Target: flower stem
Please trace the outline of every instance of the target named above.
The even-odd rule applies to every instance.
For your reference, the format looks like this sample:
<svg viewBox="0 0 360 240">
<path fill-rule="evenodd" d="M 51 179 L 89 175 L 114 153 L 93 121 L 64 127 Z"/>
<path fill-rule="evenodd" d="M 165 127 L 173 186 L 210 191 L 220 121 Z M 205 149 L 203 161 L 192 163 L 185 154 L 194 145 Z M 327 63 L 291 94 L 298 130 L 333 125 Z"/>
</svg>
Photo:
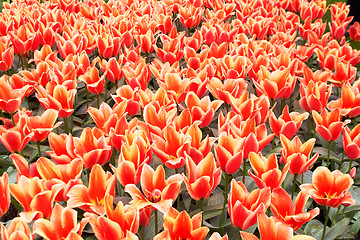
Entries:
<svg viewBox="0 0 360 240">
<path fill-rule="evenodd" d="M 97 97 L 97 107 L 99 110 L 100 106 L 100 94 L 98 94 Z"/>
<path fill-rule="evenodd" d="M 38 155 L 39 159 L 42 155 L 41 152 L 40 144 L 40 141 L 37 142 Z"/>
<path fill-rule="evenodd" d="M 239 240 L 242 240 L 240 228 L 239 231 Z"/>
<path fill-rule="evenodd" d="M 65 133 L 68 134 L 69 134 L 68 119 L 66 116 L 64 119 Z"/>
<path fill-rule="evenodd" d="M 245 181 L 246 169 L 246 159 L 243 159 L 243 182 L 245 185 Z"/>
<path fill-rule="evenodd" d="M 296 188 L 296 182 L 297 174 L 294 174 L 293 184 L 292 191 L 292 199 L 294 199 L 295 192 Z"/>
<path fill-rule="evenodd" d="M 326 231 L 326 229 L 329 217 L 329 209 L 326 205 L 325 209 L 326 213 L 325 213 L 326 215 L 323 229 L 323 233 L 321 239 L 322 240 L 324 240 L 325 235 Z"/>
<path fill-rule="evenodd" d="M 225 220 L 225 211 L 228 195 L 228 188 L 231 177 L 231 175 L 226 173 L 225 171 L 225 177 L 224 194 L 224 201 L 223 203 L 222 214 L 221 214 L 219 226 L 221 226 L 222 225 L 224 220 Z"/>
<path fill-rule="evenodd" d="M 350 175 L 351 167 L 352 167 L 352 163 L 353 159 L 350 159 L 349 167 L 348 172 Z"/>
<path fill-rule="evenodd" d="M 12 113 L 10 113 L 11 119 L 14 127 L 16 125 L 15 122 L 14 118 L 14 114 Z"/>
<path fill-rule="evenodd" d="M 328 150 L 327 161 L 326 166 L 328 169 L 329 165 L 329 160 L 330 156 L 331 146 L 332 141 L 329 141 L 328 144 Z"/>
<path fill-rule="evenodd" d="M 155 237 L 157 235 L 158 231 L 158 211 L 156 208 L 154 211 L 155 222 L 154 220 L 155 224 Z"/>
</svg>

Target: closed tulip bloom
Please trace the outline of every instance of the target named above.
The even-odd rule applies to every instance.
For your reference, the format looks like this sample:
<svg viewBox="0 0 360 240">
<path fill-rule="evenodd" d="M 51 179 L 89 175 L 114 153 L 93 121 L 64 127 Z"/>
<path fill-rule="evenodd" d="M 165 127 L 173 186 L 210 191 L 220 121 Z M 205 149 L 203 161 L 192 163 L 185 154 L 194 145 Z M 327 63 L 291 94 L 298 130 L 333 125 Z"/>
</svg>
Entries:
<svg viewBox="0 0 360 240">
<path fill-rule="evenodd" d="M 168 213 L 164 215 L 164 231 L 155 236 L 154 240 L 164 240 L 162 239 L 171 240 L 176 239 L 199 240 L 204 240 L 209 230 L 207 227 L 201 227 L 202 217 L 202 213 L 197 214 L 191 218 L 187 212 L 183 211 L 179 213 L 175 208 L 171 208 Z"/>
<path fill-rule="evenodd" d="M 96 164 L 104 165 L 106 163 L 110 160 L 112 152 L 112 148 L 107 142 L 101 131 L 96 128 L 91 129 L 89 128 L 84 128 L 79 138 L 74 138 L 74 145 L 75 149 L 74 152 L 84 163 L 84 168 L 92 168 Z"/>
<path fill-rule="evenodd" d="M 10 205 L 10 191 L 8 181 L 8 176 L 6 172 L 0 177 L 0 217 L 4 215 L 8 210 Z"/>
<path fill-rule="evenodd" d="M 250 170 L 248 174 L 252 177 L 259 188 L 263 188 L 268 187 L 272 190 L 275 188 L 279 187 L 284 180 L 286 176 L 290 166 L 288 162 L 282 170 L 279 169 L 278 161 L 275 153 L 270 155 L 267 159 L 261 156 L 261 153 L 257 154 L 252 151 L 249 155 L 249 160 L 252 168 L 254 172 L 254 175 Z"/>
<path fill-rule="evenodd" d="M 188 177 L 184 176 L 184 180 L 187 189 L 190 195 L 194 200 L 207 199 L 220 182 L 221 178 L 221 172 L 220 168 L 217 168 L 213 154 L 210 152 L 207 156 L 196 165 L 194 161 L 187 155 L 186 158 L 186 165 L 187 173 Z"/>
<path fill-rule="evenodd" d="M 301 191 L 296 198 L 294 204 L 288 193 L 282 188 L 277 188 L 273 190 L 271 200 L 271 206 L 270 204 L 271 211 L 277 221 L 282 222 L 291 226 L 295 231 L 301 227 L 304 223 L 308 222 L 318 215 L 320 212 L 319 208 L 315 208 L 307 212 L 302 212 L 305 206 L 309 197 L 309 195 Z"/>
<path fill-rule="evenodd" d="M 300 128 L 303 121 L 308 118 L 309 114 L 310 113 L 305 113 L 299 114 L 301 113 L 293 112 L 289 113 L 289 108 L 287 104 L 283 110 L 282 115 L 277 119 L 273 111 L 271 110 L 270 109 L 269 123 L 272 130 L 277 137 L 280 137 L 281 134 L 285 135 L 286 137 L 290 139 L 291 138 L 297 133 Z"/>
<path fill-rule="evenodd" d="M 285 136 L 281 134 L 280 139 L 282 147 L 281 152 L 281 161 L 283 161 L 290 164 L 289 172 L 294 175 L 295 174 L 300 175 L 307 171 L 311 165 L 313 165 L 317 159 L 320 153 L 316 153 L 311 159 L 310 156 L 311 150 L 313 149 L 315 142 L 315 138 L 310 139 L 302 144 L 302 143 L 298 136 L 297 136 L 291 141 Z"/>
<path fill-rule="evenodd" d="M 242 182 L 237 182 L 234 178 L 231 182 L 231 187 L 228 202 L 229 209 L 228 210 L 233 226 L 245 230 L 257 222 L 257 217 L 258 213 L 265 212 L 270 204 L 271 196 L 271 192 L 269 187 L 261 189 L 256 189 L 250 193 L 248 191 L 245 186 Z"/>
<path fill-rule="evenodd" d="M 324 205 L 330 207 L 336 208 L 341 205 L 348 206 L 355 204 L 355 199 L 353 199 L 349 191 L 348 191 L 354 182 L 349 174 L 344 174 L 338 170 L 334 170 L 332 173 L 327 167 L 319 166 L 321 167 L 316 168 L 312 176 L 312 184 L 304 184 L 300 186 L 301 190 L 310 195 L 313 200 L 320 205 Z"/>
<path fill-rule="evenodd" d="M 1 87 L 0 96 L 0 110 L 12 114 L 16 112 L 19 109 L 22 102 L 29 87 L 28 85 L 25 86 L 20 89 L 13 89 L 8 81 L 8 79 L 7 75 L 3 75 L 0 79 L 0 89 Z"/>
<path fill-rule="evenodd" d="M 263 240 L 291 240 L 293 236 L 293 229 L 288 225 L 281 222 L 276 222 L 271 218 L 266 216 L 265 212 L 260 212 L 258 215 L 258 227 L 260 234 L 260 239 Z M 245 232 L 241 232 L 242 239 L 245 240 L 260 240 L 253 234 Z"/>
<path fill-rule="evenodd" d="M 326 108 L 328 100 L 332 92 L 332 86 L 327 84 L 326 82 L 317 82 L 315 83 L 311 80 L 308 85 L 304 85 L 302 82 L 300 85 L 300 92 L 301 98 L 299 102 L 301 106 L 305 111 L 310 112 L 313 110 L 320 112 Z"/>
<path fill-rule="evenodd" d="M 240 167 L 243 161 L 243 150 L 244 138 L 237 139 L 232 137 L 233 136 L 225 132 L 221 132 L 218 140 L 218 144 L 214 145 L 215 157 L 220 168 L 220 169 L 228 174 L 232 174 L 236 172 Z"/>
<path fill-rule="evenodd" d="M 312 111 L 313 118 L 316 125 L 316 132 L 320 134 L 326 141 L 333 141 L 337 140 L 341 133 L 344 125 L 350 121 L 344 121 L 346 122 L 341 121 L 341 119 L 340 110 L 338 109 L 332 110 L 334 111 L 328 112 L 325 108 L 320 114 L 316 111 Z"/>
<path fill-rule="evenodd" d="M 360 124 L 357 124 L 351 131 L 347 125 L 344 129 L 343 127 L 343 147 L 345 152 L 349 159 L 356 159 L 360 157 Z"/>
<path fill-rule="evenodd" d="M 336 100 L 332 101 L 328 104 L 328 108 L 331 110 L 338 108 L 340 109 L 340 114 L 343 116 L 347 116 L 351 118 L 356 116 L 360 114 L 360 95 L 359 90 L 358 90 L 350 85 L 350 83 L 346 83 L 342 86 L 341 91 L 341 97 Z"/>
</svg>

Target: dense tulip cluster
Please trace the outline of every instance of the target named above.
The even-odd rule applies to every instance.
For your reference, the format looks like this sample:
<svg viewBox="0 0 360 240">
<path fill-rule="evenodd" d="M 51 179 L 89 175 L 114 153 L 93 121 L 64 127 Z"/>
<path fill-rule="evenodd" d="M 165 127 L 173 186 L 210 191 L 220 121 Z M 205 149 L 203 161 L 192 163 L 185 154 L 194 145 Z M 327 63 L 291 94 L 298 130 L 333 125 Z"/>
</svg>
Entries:
<svg viewBox="0 0 360 240">
<path fill-rule="evenodd" d="M 211 239 L 277 239 L 281 240 L 334 239 L 344 233 L 347 238 L 351 218 L 354 223 L 351 228 L 356 235 L 359 219 L 352 207 L 359 198 L 352 193 L 359 190 L 356 170 L 360 156 L 360 124 L 356 121 L 360 111 L 360 81 L 357 77 L 357 67 L 360 62 L 360 51 L 347 42 L 347 32 L 354 41 L 360 41 L 360 23 L 350 25 L 349 6 L 341 2 L 327 5 L 326 0 L 110 0 L 45 0 L 15 0 L 3 3 L 0 21 L 0 193 L 1 240 L 20 239 L 81 240 L 95 237 L 100 240 L 119 239 Z M 315 234 L 313 225 L 321 223 L 324 232 Z M 332 18 L 326 22 L 327 11 Z"/>
</svg>

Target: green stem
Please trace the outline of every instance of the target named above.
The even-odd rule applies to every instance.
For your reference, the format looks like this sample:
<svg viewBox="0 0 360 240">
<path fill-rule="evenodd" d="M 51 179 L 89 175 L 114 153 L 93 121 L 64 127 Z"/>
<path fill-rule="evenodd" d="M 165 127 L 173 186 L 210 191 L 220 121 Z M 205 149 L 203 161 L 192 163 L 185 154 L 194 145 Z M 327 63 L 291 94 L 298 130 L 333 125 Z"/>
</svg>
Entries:
<svg viewBox="0 0 360 240">
<path fill-rule="evenodd" d="M 70 133 L 72 133 L 73 129 L 73 115 L 71 115 L 70 118 Z"/>
<path fill-rule="evenodd" d="M 281 101 L 281 112 L 282 112 L 285 106 L 285 99 L 282 98 Z"/>
<path fill-rule="evenodd" d="M 345 154 L 345 152 L 343 149 L 342 156 L 338 170 L 339 169 L 341 169 L 343 162 Z"/>
<path fill-rule="evenodd" d="M 246 169 L 246 159 L 243 159 L 243 183 L 245 184 Z"/>
<path fill-rule="evenodd" d="M 15 122 L 14 118 L 14 114 L 12 113 L 10 113 L 11 119 L 14 127 L 16 125 Z"/>
<path fill-rule="evenodd" d="M 142 226 L 142 239 L 145 240 L 145 226 Z"/>
<path fill-rule="evenodd" d="M 328 169 L 329 165 L 330 153 L 331 149 L 331 145 L 332 141 L 329 141 L 328 144 L 328 150 L 327 161 L 326 166 Z"/>
<path fill-rule="evenodd" d="M 240 228 L 239 231 L 239 240 L 242 240 Z"/>
<path fill-rule="evenodd" d="M 99 110 L 100 106 L 100 94 L 98 94 L 97 97 L 97 107 Z"/>
<path fill-rule="evenodd" d="M 41 152 L 40 144 L 40 141 L 37 142 L 38 155 L 39 159 L 42 155 Z"/>
<path fill-rule="evenodd" d="M 289 100 L 290 101 L 289 104 L 289 112 L 293 111 L 292 110 L 292 95 L 291 93 Z"/>
<path fill-rule="evenodd" d="M 307 138 L 309 139 L 311 135 L 311 119 L 312 118 L 308 117 L 307 122 L 308 123 L 308 127 Z"/>
<path fill-rule="evenodd" d="M 155 209 L 154 212 L 155 222 L 154 220 L 155 224 L 155 237 L 157 235 L 158 231 L 158 210 Z"/>
<path fill-rule="evenodd" d="M 102 101 L 106 102 L 107 98 L 107 82 L 105 78 L 104 89 L 105 87 L 104 92 L 104 100 Z"/>
<path fill-rule="evenodd" d="M 88 110 L 89 108 L 89 91 L 88 90 L 84 90 L 86 91 L 86 104 Z M 85 122 L 86 121 L 88 120 L 88 114 L 86 114 Z"/>
<path fill-rule="evenodd" d="M 352 167 L 352 163 L 353 159 L 350 159 L 349 167 L 348 172 L 350 175 L 351 167 Z"/>
<path fill-rule="evenodd" d="M 334 221 L 331 222 L 331 227 L 333 227 L 334 223 L 335 225 L 336 219 L 340 211 L 341 206 L 340 205 L 337 209 L 336 213 L 334 217 Z"/>
<path fill-rule="evenodd" d="M 326 231 L 326 229 L 329 217 L 329 209 L 327 206 L 325 207 L 326 215 L 324 224 L 323 231 L 322 235 L 321 240 L 324 240 L 325 235 Z"/>
<path fill-rule="evenodd" d="M 231 175 L 226 173 L 227 172 L 223 172 L 225 173 L 225 177 L 224 194 L 224 199 L 222 211 L 222 214 L 221 214 L 219 226 L 222 226 L 223 222 L 225 219 L 225 210 L 228 197 L 228 189 L 231 177 Z"/>
<path fill-rule="evenodd" d="M 293 184 L 292 189 L 292 199 L 294 199 L 295 192 L 296 188 L 296 182 L 297 174 L 294 174 Z"/>
<path fill-rule="evenodd" d="M 65 133 L 68 134 L 69 134 L 68 119 L 66 116 L 64 119 Z"/>
</svg>

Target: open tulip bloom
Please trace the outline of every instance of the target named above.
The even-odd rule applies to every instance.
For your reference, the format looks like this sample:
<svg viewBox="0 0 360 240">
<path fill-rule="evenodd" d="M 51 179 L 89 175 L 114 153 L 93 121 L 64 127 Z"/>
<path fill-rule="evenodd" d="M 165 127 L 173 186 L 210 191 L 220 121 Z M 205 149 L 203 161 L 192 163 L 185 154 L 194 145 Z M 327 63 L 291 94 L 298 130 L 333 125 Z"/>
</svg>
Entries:
<svg viewBox="0 0 360 240">
<path fill-rule="evenodd" d="M 225 240 L 229 239 L 260 240 L 329 240 L 357 238 L 360 234 L 358 223 L 360 181 L 358 177 L 360 154 L 360 79 L 357 72 L 360 64 L 360 47 L 353 42 L 360 40 L 360 25 L 351 14 L 357 11 L 344 0 L 202 0 L 13 0 L 0 3 L 0 240 L 26 239 L 77 240 L 99 239 L 103 240 L 194 239 Z"/>
</svg>

